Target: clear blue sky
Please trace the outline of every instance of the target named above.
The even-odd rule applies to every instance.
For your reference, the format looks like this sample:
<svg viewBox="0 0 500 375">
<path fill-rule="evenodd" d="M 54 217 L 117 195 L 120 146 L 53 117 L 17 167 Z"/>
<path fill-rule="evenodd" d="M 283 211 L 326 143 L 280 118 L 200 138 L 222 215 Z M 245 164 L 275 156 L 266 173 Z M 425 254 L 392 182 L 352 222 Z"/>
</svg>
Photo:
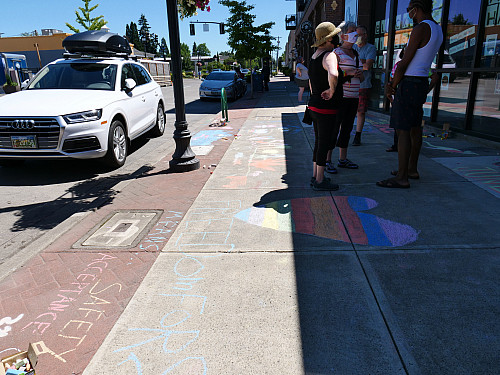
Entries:
<svg viewBox="0 0 500 375">
<path fill-rule="evenodd" d="M 74 11 L 84 3 L 80 0 L 23 0 L 18 3 L 11 1 L 3 2 L 2 7 L 3 16 L 0 25 L 0 33 L 4 33 L 2 37 L 18 36 L 24 32 L 51 28 L 71 32 L 64 23 L 68 22 L 78 28 Z M 90 4 L 100 4 L 92 15 L 103 15 L 111 31 L 124 35 L 126 25 L 133 21 L 135 24 L 143 13 L 151 26 L 151 32 L 159 35 L 160 41 L 163 36 L 169 43 L 165 0 L 92 0 Z M 228 9 L 218 3 L 218 0 L 210 0 L 211 12 L 199 12 L 198 16 L 187 18 L 180 22 L 180 35 L 181 41 L 192 47 L 193 43 L 206 43 L 212 54 L 230 49 L 227 45 L 227 34 L 220 35 L 218 25 L 210 25 L 210 32 L 203 32 L 203 25 L 196 24 L 196 36 L 189 36 L 189 21 L 205 21 L 224 22 L 229 16 Z M 277 0 L 248 0 L 247 3 L 255 6 L 252 12 L 256 16 L 255 25 L 273 21 L 275 25 L 271 31 L 272 36 L 280 36 L 280 56 L 287 41 L 289 32 L 285 28 L 285 15 L 295 14 L 295 1 Z"/>
</svg>

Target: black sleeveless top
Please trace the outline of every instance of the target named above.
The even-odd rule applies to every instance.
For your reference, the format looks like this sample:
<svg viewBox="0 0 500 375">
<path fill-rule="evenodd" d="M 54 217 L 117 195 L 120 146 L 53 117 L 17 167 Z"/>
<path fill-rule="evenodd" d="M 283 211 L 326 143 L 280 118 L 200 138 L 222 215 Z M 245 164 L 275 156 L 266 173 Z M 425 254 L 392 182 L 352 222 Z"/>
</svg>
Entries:
<svg viewBox="0 0 500 375">
<path fill-rule="evenodd" d="M 324 68 L 322 64 L 323 58 L 328 51 L 325 51 L 314 59 L 310 58 L 309 69 L 309 80 L 311 84 L 312 91 L 308 105 L 320 109 L 338 109 L 341 104 L 343 96 L 343 90 L 342 83 L 343 71 L 338 67 L 339 76 L 337 85 L 334 93 L 331 99 L 327 101 L 321 98 L 321 93 L 329 89 L 328 73 Z"/>
</svg>

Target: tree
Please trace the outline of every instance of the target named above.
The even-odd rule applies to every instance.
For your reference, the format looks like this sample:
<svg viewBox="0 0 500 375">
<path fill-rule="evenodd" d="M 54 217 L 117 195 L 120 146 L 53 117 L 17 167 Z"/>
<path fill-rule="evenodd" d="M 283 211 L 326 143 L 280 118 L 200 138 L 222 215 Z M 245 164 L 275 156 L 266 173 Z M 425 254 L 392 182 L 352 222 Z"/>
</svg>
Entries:
<svg viewBox="0 0 500 375">
<path fill-rule="evenodd" d="M 103 26 L 107 24 L 107 20 L 106 22 L 103 15 L 96 17 L 91 17 L 90 13 L 96 9 L 100 4 L 96 4 L 95 6 L 89 7 L 89 3 L 93 0 L 82 0 L 85 6 L 77 8 L 82 12 L 81 16 L 78 11 L 79 10 L 75 11 L 77 23 L 81 25 L 85 30 L 100 30 Z M 80 33 L 80 30 L 76 28 L 68 23 L 65 25 L 75 33 Z"/>
<path fill-rule="evenodd" d="M 211 55 L 211 51 L 208 48 L 206 44 L 207 43 L 203 43 L 197 46 L 196 55 L 201 56 L 209 56 Z"/>
<path fill-rule="evenodd" d="M 455 15 L 450 23 L 454 25 L 472 25 L 472 23 L 467 20 L 462 13 L 459 13 Z"/>
<path fill-rule="evenodd" d="M 138 25 L 140 26 L 139 33 L 139 37 L 140 39 L 143 44 L 144 50 L 147 51 L 150 49 L 151 38 L 150 31 L 150 27 L 148 22 L 144 14 L 141 14 L 140 18 L 138 21 Z"/>
<path fill-rule="evenodd" d="M 229 35 L 228 44 L 234 52 L 235 57 L 239 60 L 250 60 L 256 57 L 261 57 L 268 56 L 273 49 L 272 42 L 275 38 L 270 36 L 270 30 L 275 22 L 270 22 L 257 26 L 253 25 L 256 16 L 249 12 L 255 7 L 252 5 L 247 5 L 246 1 L 226 0 L 219 0 L 219 3 L 228 7 L 231 17 L 226 20 L 226 27 Z"/>
<path fill-rule="evenodd" d="M 138 25 L 133 22 L 131 22 L 129 27 L 128 24 L 126 30 L 126 35 L 130 44 L 131 42 L 137 50 L 143 50 L 142 40 L 141 42 L 137 26 Z"/>
<path fill-rule="evenodd" d="M 191 71 L 194 69 L 194 65 L 191 60 L 191 53 L 190 49 L 188 45 L 184 43 L 181 43 L 180 47 L 182 60 L 182 69 L 186 71 Z"/>
<path fill-rule="evenodd" d="M 161 56 L 165 58 L 170 56 L 170 53 L 165 38 L 163 38 L 161 39 L 160 50 L 159 49 Z"/>
<path fill-rule="evenodd" d="M 159 43 L 158 39 L 158 35 L 154 33 L 151 33 L 150 36 L 150 40 L 149 47 L 147 51 L 148 52 L 156 55 L 158 52 Z"/>
</svg>

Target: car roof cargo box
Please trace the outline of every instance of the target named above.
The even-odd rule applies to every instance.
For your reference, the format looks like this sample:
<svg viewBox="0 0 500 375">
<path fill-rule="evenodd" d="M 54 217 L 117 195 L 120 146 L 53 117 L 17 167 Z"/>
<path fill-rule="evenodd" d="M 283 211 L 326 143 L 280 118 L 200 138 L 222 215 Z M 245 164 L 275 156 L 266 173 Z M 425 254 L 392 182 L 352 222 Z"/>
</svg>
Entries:
<svg viewBox="0 0 500 375">
<path fill-rule="evenodd" d="M 63 47 L 70 53 L 75 54 L 83 54 L 103 56 L 118 54 L 126 54 L 128 55 L 132 53 L 130 46 L 126 39 L 119 35 L 99 30 L 92 31 L 87 31 L 69 36 L 64 39 L 62 43 Z"/>
</svg>

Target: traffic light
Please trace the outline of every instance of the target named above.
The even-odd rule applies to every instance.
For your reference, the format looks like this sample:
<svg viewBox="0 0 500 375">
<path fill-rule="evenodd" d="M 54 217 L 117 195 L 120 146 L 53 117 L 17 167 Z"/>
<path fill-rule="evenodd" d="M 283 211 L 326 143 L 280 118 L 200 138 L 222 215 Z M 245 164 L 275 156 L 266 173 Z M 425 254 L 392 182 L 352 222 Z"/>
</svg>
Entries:
<svg viewBox="0 0 500 375">
<path fill-rule="evenodd" d="M 224 23 L 221 23 L 219 24 L 220 28 L 220 34 L 225 34 L 224 25 L 225 27 Z"/>
<path fill-rule="evenodd" d="M 195 35 L 195 24 L 191 23 L 190 26 L 190 35 L 193 36 Z"/>
</svg>

